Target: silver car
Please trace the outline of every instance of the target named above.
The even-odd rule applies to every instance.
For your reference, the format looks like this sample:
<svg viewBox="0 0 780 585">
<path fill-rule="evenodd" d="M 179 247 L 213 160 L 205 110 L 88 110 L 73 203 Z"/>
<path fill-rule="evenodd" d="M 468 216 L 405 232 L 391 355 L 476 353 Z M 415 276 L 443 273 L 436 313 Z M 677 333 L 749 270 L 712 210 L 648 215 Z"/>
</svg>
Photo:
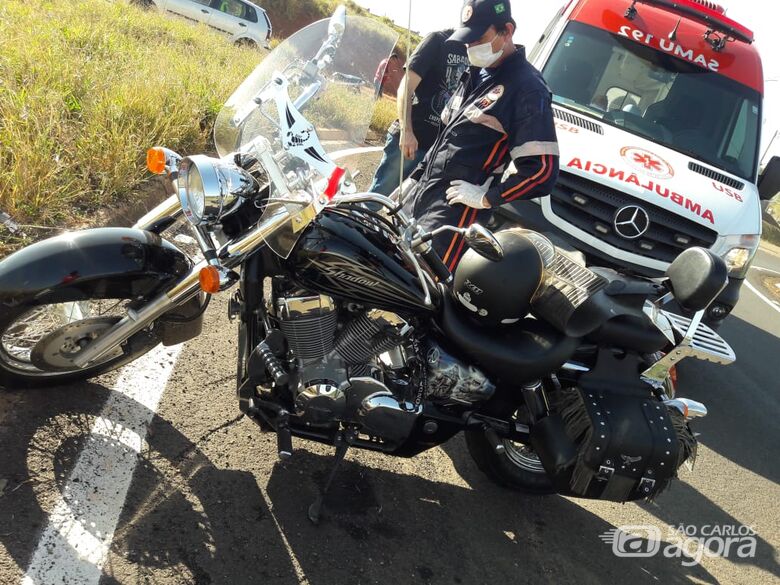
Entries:
<svg viewBox="0 0 780 585">
<path fill-rule="evenodd" d="M 230 36 L 233 42 L 250 46 L 263 46 L 267 47 L 272 33 L 272 28 L 270 20 L 265 10 L 246 0 L 136 0 L 136 3 L 149 7 L 154 6 L 158 9 L 194 22 L 201 23 L 226 34 Z"/>
</svg>

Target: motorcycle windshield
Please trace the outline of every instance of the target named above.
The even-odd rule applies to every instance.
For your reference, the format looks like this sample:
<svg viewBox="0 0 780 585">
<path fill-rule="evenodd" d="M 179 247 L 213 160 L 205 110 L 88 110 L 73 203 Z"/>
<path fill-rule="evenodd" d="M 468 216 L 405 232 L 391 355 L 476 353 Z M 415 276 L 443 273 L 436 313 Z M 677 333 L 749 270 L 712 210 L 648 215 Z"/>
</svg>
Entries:
<svg viewBox="0 0 780 585">
<path fill-rule="evenodd" d="M 317 95 L 298 109 L 316 129 L 327 150 L 340 150 L 349 145 L 362 145 L 372 118 L 376 98 L 373 81 L 375 73 L 382 62 L 387 59 L 396 43 L 398 35 L 386 25 L 374 19 L 356 16 L 346 16 L 346 25 L 334 50 L 325 52 L 330 56 L 328 64 L 317 72 L 323 85 Z M 257 104 L 256 100 L 277 74 L 282 74 L 289 82 L 289 94 L 294 103 L 309 89 L 314 78 L 306 72 L 329 39 L 329 19 L 314 23 L 298 31 L 270 52 L 227 101 L 215 122 L 214 135 L 217 151 L 221 157 L 237 151 L 261 134 L 271 140 L 278 131 L 277 123 L 278 116 L 273 103 Z M 236 116 L 249 111 L 253 112 L 245 120 L 237 121 Z"/>
<path fill-rule="evenodd" d="M 318 151 L 329 155 L 365 146 L 365 138 L 372 120 L 376 99 L 374 73 L 389 57 L 399 35 L 379 20 L 356 16 L 347 16 L 334 26 L 336 17 L 316 22 L 302 29 L 278 45 L 249 76 L 228 100 L 215 121 L 214 135 L 217 151 L 221 157 L 243 150 L 260 136 L 269 140 L 275 160 L 285 160 L 284 173 L 306 174 L 314 168 L 319 174 L 317 187 L 279 193 L 272 183 L 269 199 L 261 221 L 271 221 L 279 227 L 265 238 L 268 246 L 281 257 L 288 257 L 304 228 L 318 215 L 316 200 L 327 183 L 326 161 L 315 161 L 301 153 L 300 142 L 316 138 Z M 279 106 L 279 87 L 291 98 L 286 107 Z"/>
</svg>

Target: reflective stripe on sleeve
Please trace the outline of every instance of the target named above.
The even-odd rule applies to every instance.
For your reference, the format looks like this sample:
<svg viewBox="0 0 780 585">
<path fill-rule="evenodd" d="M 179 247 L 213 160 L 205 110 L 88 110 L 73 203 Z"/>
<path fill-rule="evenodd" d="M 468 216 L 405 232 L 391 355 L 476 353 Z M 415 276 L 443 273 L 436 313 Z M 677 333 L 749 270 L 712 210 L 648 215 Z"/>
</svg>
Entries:
<svg viewBox="0 0 780 585">
<path fill-rule="evenodd" d="M 522 145 L 512 148 L 511 153 L 511 158 L 514 159 L 524 157 L 550 155 L 559 156 L 559 147 L 557 142 L 529 141 Z"/>
</svg>

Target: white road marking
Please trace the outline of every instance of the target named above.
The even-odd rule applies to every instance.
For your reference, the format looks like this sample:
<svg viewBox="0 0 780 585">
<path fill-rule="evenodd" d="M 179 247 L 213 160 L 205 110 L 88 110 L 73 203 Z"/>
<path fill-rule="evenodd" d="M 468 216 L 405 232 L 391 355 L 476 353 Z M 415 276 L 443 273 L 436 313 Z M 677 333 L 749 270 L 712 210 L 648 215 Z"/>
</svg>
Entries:
<svg viewBox="0 0 780 585">
<path fill-rule="evenodd" d="M 765 268 L 758 266 L 752 266 L 751 268 L 764 272 L 767 272 L 775 274 L 780 275 L 780 272 L 771 269 Z"/>
<path fill-rule="evenodd" d="M 52 584 L 97 585 L 132 478 L 149 424 L 155 412 L 181 349 L 182 345 L 168 348 L 158 348 L 123 369 L 117 383 L 95 423 L 41 537 L 22 585 L 45 585 Z"/>
<path fill-rule="evenodd" d="M 359 154 L 365 154 L 383 151 L 383 147 L 356 147 L 358 148 L 353 148 L 336 151 L 329 154 L 330 158 L 335 161 L 336 161 L 342 158 L 345 158 Z"/>
<path fill-rule="evenodd" d="M 772 308 L 776 311 L 780 313 L 780 304 L 768 298 L 752 285 L 749 281 L 745 280 L 745 284 L 751 291 Z"/>
</svg>

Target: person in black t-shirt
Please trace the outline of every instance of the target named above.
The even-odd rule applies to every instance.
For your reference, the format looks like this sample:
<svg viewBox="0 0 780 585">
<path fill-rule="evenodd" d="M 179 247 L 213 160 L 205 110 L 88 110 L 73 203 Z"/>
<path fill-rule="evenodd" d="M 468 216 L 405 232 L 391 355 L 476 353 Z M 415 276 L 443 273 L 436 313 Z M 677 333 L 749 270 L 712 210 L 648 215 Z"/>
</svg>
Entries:
<svg viewBox="0 0 780 585">
<path fill-rule="evenodd" d="M 423 40 L 411 57 L 406 67 L 406 71 L 398 90 L 398 119 L 390 126 L 382 160 L 376 171 L 370 191 L 389 195 L 399 186 L 401 165 L 403 161 L 404 177 L 408 176 L 423 159 L 426 153 L 435 141 L 439 128 L 441 112 L 458 86 L 462 74 L 469 65 L 465 46 L 461 43 L 446 41 L 454 31 L 451 29 L 432 33 Z"/>
</svg>

